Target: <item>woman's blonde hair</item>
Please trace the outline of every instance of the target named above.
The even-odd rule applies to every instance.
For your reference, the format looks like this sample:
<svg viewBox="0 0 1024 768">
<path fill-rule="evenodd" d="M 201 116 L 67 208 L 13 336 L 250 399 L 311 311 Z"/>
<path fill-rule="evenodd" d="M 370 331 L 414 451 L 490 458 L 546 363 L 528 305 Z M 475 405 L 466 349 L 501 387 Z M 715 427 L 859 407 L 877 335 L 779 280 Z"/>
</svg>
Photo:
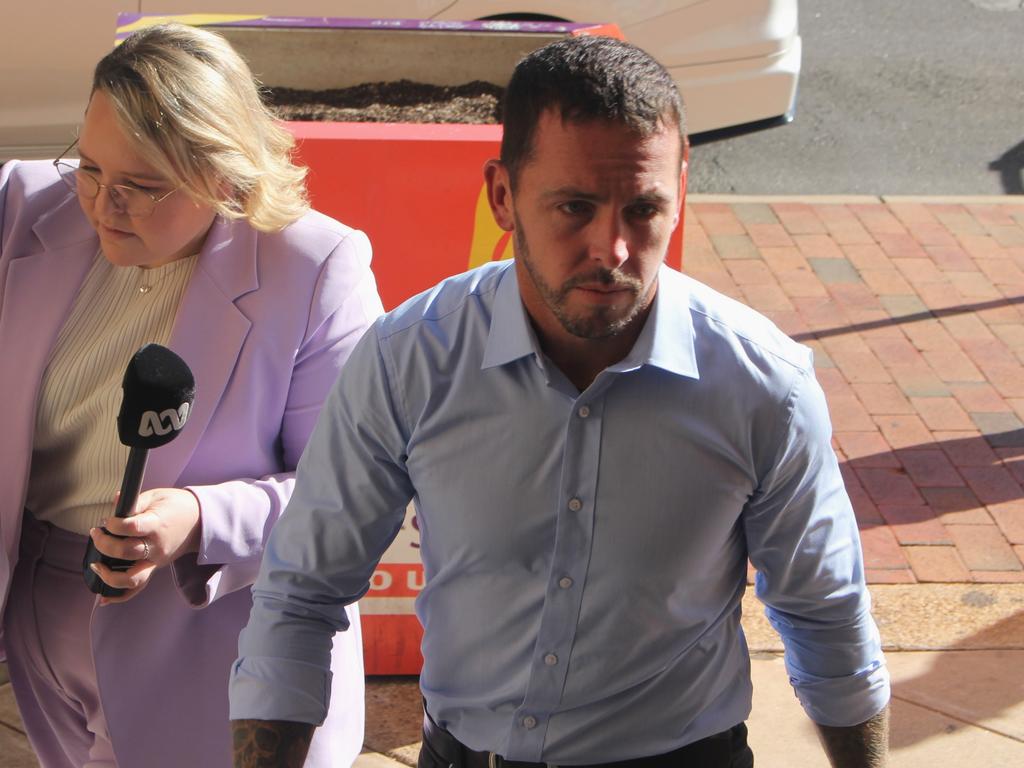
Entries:
<svg viewBox="0 0 1024 768">
<path fill-rule="evenodd" d="M 92 87 L 110 97 L 125 135 L 135 140 L 147 161 L 197 200 L 212 207 L 218 214 L 233 219 L 244 218 L 259 231 L 277 231 L 301 217 L 309 208 L 305 185 L 306 169 L 292 163 L 293 138 L 266 107 L 248 65 L 222 36 L 175 22 L 148 27 L 132 34 L 96 65 Z"/>
</svg>

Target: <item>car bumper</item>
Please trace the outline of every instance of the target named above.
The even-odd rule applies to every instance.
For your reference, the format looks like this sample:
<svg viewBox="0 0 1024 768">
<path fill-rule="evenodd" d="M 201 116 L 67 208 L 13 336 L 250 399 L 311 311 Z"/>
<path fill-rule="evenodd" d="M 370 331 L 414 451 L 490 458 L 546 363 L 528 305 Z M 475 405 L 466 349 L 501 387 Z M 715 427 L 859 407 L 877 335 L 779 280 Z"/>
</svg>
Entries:
<svg viewBox="0 0 1024 768">
<path fill-rule="evenodd" d="M 794 115 L 801 60 L 802 43 L 800 36 L 793 36 L 788 47 L 780 52 L 760 57 L 668 68 L 679 86 L 685 101 L 688 133 L 692 134 L 774 118 L 790 119 Z"/>
</svg>

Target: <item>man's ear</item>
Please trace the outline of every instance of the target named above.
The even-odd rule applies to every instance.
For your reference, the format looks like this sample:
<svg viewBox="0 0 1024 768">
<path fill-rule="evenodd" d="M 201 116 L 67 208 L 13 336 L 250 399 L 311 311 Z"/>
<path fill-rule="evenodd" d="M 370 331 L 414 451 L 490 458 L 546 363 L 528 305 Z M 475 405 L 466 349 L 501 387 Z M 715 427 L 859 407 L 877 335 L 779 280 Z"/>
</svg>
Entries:
<svg viewBox="0 0 1024 768">
<path fill-rule="evenodd" d="M 495 220 L 499 227 L 505 231 L 513 231 L 515 221 L 509 172 L 505 165 L 498 159 L 491 159 L 486 162 L 483 170 L 487 188 L 488 202 Z"/>
<path fill-rule="evenodd" d="M 681 216 L 682 210 L 685 204 L 687 181 L 688 161 L 684 160 L 681 165 L 678 200 L 678 204 L 673 223 L 673 230 L 678 226 Z"/>
</svg>

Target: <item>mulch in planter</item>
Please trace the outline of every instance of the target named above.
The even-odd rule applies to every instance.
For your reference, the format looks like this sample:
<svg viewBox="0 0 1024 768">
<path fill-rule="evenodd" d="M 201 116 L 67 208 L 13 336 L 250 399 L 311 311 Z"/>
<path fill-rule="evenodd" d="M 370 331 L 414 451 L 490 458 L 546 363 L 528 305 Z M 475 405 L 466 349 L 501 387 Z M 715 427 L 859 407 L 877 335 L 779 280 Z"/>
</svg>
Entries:
<svg viewBox="0 0 1024 768">
<path fill-rule="evenodd" d="M 267 101 L 282 119 L 300 121 L 443 123 L 494 124 L 500 122 L 501 101 L 504 89 L 491 83 L 475 81 L 456 86 L 441 86 L 400 80 L 387 82 L 366 83 L 340 89 L 318 90 L 301 90 L 275 87 L 267 89 Z"/>
</svg>

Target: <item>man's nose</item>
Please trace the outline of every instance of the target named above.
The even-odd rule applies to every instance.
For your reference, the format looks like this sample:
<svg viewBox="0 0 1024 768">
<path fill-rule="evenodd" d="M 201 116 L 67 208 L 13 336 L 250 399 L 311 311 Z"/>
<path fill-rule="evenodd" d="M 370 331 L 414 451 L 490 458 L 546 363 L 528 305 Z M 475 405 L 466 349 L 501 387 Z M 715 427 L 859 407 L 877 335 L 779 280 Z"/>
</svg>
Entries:
<svg viewBox="0 0 1024 768">
<path fill-rule="evenodd" d="M 589 251 L 591 259 L 599 262 L 607 269 L 616 269 L 629 259 L 629 245 L 627 239 L 627 228 L 621 217 L 610 212 L 595 218 L 591 225 Z"/>
</svg>

